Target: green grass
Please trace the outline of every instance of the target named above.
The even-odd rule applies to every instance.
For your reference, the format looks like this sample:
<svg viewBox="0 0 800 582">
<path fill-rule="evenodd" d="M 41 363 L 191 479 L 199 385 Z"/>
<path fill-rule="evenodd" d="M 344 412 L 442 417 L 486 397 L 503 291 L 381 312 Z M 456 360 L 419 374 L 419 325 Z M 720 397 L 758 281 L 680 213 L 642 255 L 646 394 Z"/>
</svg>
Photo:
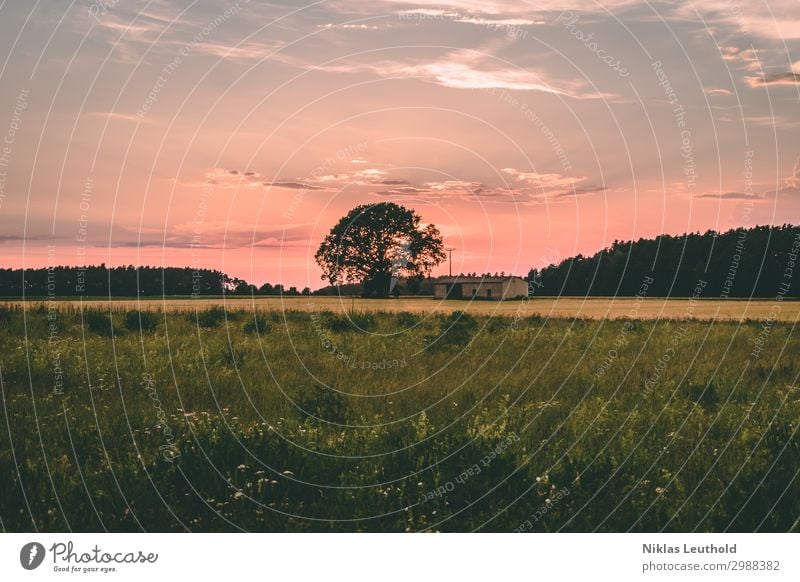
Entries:
<svg viewBox="0 0 800 582">
<path fill-rule="evenodd" d="M 125 309 L 77 311 L 77 305 L 56 310 L 0 307 L 0 367 L 3 410 L 0 414 L 0 526 L 7 531 L 472 531 L 788 531 L 800 518 L 799 343 L 790 325 L 776 322 L 765 336 L 760 323 L 516 318 L 466 314 L 286 312 L 168 312 L 145 317 Z M 756 358 L 752 350 L 760 336 L 764 347 Z"/>
</svg>

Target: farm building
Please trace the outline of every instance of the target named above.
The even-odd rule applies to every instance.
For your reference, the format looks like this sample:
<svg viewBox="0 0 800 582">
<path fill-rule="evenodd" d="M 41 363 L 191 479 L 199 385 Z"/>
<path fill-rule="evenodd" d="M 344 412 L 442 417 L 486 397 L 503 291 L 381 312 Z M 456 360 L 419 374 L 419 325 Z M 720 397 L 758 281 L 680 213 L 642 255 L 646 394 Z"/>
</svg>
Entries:
<svg viewBox="0 0 800 582">
<path fill-rule="evenodd" d="M 520 298 L 528 296 L 528 284 L 524 279 L 514 276 L 490 277 L 476 277 L 456 276 L 454 277 L 442 277 L 433 281 L 434 291 L 434 297 L 438 299 L 480 299 L 499 300 Z"/>
</svg>

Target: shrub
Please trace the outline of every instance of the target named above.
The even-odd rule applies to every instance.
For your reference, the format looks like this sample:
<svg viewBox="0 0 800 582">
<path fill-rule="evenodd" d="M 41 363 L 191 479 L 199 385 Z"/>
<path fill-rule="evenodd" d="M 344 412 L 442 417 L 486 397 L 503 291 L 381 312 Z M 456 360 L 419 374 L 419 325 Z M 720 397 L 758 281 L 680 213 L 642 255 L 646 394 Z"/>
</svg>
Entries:
<svg viewBox="0 0 800 582">
<path fill-rule="evenodd" d="M 104 312 L 92 309 L 83 313 L 83 320 L 84 324 L 90 331 L 99 335 L 110 336 L 111 334 L 111 321 L 108 315 Z"/>
<path fill-rule="evenodd" d="M 453 347 L 461 348 L 469 344 L 472 338 L 472 333 L 477 328 L 477 323 L 475 319 L 462 311 L 455 311 L 448 315 L 440 317 L 439 322 L 439 336 L 425 336 L 424 341 L 425 345 L 433 349 L 441 349 Z"/>
<path fill-rule="evenodd" d="M 333 316 L 328 320 L 327 325 L 332 332 L 341 333 L 351 331 L 372 331 L 378 326 L 374 314 L 366 312 L 352 312 L 346 315 L 339 315 Z"/>
<path fill-rule="evenodd" d="M 196 322 L 201 328 L 214 328 L 218 326 L 220 322 L 226 319 L 226 314 L 229 318 L 230 316 L 223 307 L 215 305 L 208 309 L 196 312 L 193 316 L 190 316 L 190 320 Z"/>
<path fill-rule="evenodd" d="M 138 331 L 136 330 L 152 332 L 157 326 L 158 322 L 158 318 L 153 312 L 145 311 L 132 310 L 125 313 L 124 322 L 126 328 L 131 331 Z"/>
<path fill-rule="evenodd" d="M 243 331 L 247 333 L 267 334 L 271 332 L 272 326 L 265 316 L 254 313 L 252 318 L 247 321 L 243 327 Z"/>
<path fill-rule="evenodd" d="M 399 327 L 406 328 L 410 328 L 415 326 L 420 323 L 421 319 L 419 316 L 413 313 L 405 312 L 401 312 L 396 315 L 396 322 Z"/>
</svg>

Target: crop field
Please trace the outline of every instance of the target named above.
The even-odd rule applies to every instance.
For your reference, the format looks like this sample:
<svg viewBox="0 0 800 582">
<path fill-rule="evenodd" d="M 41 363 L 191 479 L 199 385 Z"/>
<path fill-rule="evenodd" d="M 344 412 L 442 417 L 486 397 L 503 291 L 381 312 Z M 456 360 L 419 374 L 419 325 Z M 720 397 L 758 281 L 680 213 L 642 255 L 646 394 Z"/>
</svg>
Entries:
<svg viewBox="0 0 800 582">
<path fill-rule="evenodd" d="M 403 297 L 395 299 L 369 299 L 350 297 L 315 296 L 307 297 L 229 297 L 169 297 L 162 299 L 80 299 L 55 301 L 52 305 L 59 308 L 74 309 L 80 307 L 104 310 L 135 309 L 150 311 L 184 311 L 223 306 L 226 310 L 263 311 L 329 311 L 340 313 L 355 311 L 429 314 L 446 314 L 461 310 L 474 315 L 523 317 L 530 316 L 565 318 L 691 319 L 740 321 L 773 319 L 777 321 L 794 322 L 800 320 L 800 301 L 757 299 L 751 300 L 727 299 L 647 298 L 639 299 L 628 297 L 609 298 L 545 297 L 502 301 L 436 300 L 430 297 Z M 0 305 L 15 307 L 21 306 L 23 301 L 0 301 Z M 34 299 L 26 302 L 29 307 L 42 302 Z"/>
<path fill-rule="evenodd" d="M 315 298 L 269 299 L 225 301 L 226 309 L 195 300 L 154 301 L 135 311 L 136 302 L 62 303 L 0 306 L 0 480 L 0 527 L 6 531 L 537 531 L 797 531 L 800 514 L 800 384 L 800 342 L 792 324 L 797 315 L 796 303 L 707 302 L 687 314 L 688 300 L 649 300 L 634 313 L 632 300 L 547 300 L 438 304 L 431 299 L 387 300 L 374 312 L 365 301 Z"/>
</svg>

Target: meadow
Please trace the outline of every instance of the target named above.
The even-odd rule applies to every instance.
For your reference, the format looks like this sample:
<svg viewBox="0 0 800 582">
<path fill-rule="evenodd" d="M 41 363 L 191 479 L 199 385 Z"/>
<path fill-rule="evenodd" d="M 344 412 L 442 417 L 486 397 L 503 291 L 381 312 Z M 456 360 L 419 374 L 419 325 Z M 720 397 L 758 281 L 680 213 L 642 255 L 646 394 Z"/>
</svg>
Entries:
<svg viewBox="0 0 800 582">
<path fill-rule="evenodd" d="M 95 305 L 72 302 L 0 306 L 0 383 L 3 409 L 0 415 L 0 527 L 5 531 L 608 531 L 797 531 L 800 514 L 800 437 L 797 432 L 800 415 L 800 345 L 792 325 L 775 318 L 686 320 L 688 301 L 676 300 L 674 318 L 623 317 L 551 317 L 534 311 L 544 302 L 477 304 L 482 310 L 389 310 L 407 304 L 386 300 L 382 311 L 367 310 L 359 301 L 345 302 L 339 310 L 317 298 L 305 298 L 305 309 L 252 309 L 251 303 L 194 309 L 179 303 L 137 311 L 135 302 Z M 784 302 L 779 316 L 795 303 Z"/>
</svg>

